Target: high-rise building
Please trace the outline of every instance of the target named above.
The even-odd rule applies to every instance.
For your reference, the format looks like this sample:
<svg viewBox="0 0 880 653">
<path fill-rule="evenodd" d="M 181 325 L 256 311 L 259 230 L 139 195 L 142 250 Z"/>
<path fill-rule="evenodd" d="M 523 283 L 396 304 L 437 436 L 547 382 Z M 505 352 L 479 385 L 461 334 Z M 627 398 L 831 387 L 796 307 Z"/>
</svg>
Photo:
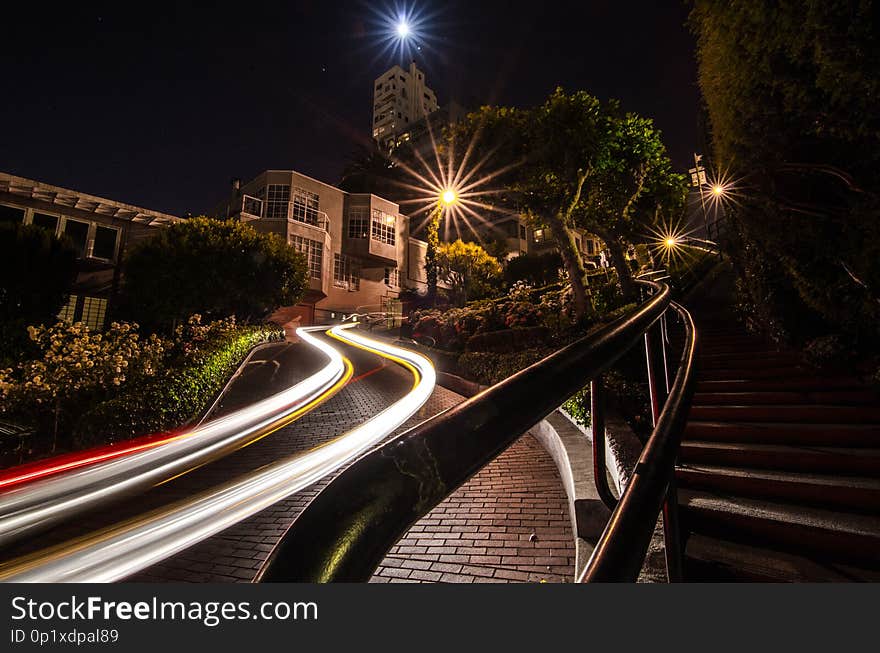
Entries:
<svg viewBox="0 0 880 653">
<path fill-rule="evenodd" d="M 416 122 L 438 109 L 436 94 L 426 84 L 424 73 L 416 67 L 416 63 L 411 61 L 408 72 L 397 64 L 376 79 L 374 85 L 373 118 L 373 137 L 381 146 L 393 140 L 396 135 L 408 129 L 411 124 Z"/>
</svg>

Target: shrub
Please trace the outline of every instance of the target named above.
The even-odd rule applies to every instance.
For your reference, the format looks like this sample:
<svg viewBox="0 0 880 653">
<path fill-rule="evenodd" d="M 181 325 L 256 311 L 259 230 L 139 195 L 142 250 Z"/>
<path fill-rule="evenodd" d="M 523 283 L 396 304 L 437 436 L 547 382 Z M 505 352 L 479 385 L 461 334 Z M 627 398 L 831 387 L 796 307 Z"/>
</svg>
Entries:
<svg viewBox="0 0 880 653">
<path fill-rule="evenodd" d="M 2 410 L 28 419 L 44 433 L 52 433 L 54 443 L 59 433 L 64 432 L 90 402 L 115 395 L 121 386 L 155 376 L 167 349 L 167 343 L 154 335 L 141 340 L 135 324 L 113 322 L 105 332 L 93 332 L 81 322 L 70 324 L 60 322 L 53 326 L 28 327 L 28 333 L 40 352 L 38 359 L 19 363 L 17 370 L 7 369 L 0 386 L 3 398 Z"/>
<path fill-rule="evenodd" d="M 76 253 L 70 239 L 66 237 L 59 239 L 46 229 L 32 225 L 1 223 L 0 228 L 0 316 L 0 365 L 20 360 L 29 347 L 27 325 L 53 323 L 76 276 Z"/>
<path fill-rule="evenodd" d="M 514 328 L 475 334 L 467 340 L 465 348 L 467 352 L 488 352 L 505 353 L 546 344 L 549 338 L 550 333 L 548 328 L 544 326 L 535 326 L 524 328 Z"/>
<path fill-rule="evenodd" d="M 237 222 L 223 222 L 206 218 L 196 218 L 172 225 L 136 247 L 128 255 L 124 267 L 123 310 L 137 318 L 141 323 L 166 329 L 194 313 L 218 316 L 235 315 L 245 318 L 261 316 L 280 305 L 296 304 L 307 286 L 307 270 L 304 256 L 293 250 L 280 236 L 256 232 L 250 225 Z"/>
<path fill-rule="evenodd" d="M 458 360 L 459 371 L 467 378 L 485 385 L 493 385 L 503 380 L 534 363 L 545 358 L 553 353 L 552 349 L 545 347 L 534 347 L 506 354 L 499 354 L 484 352 L 468 352 L 461 355 Z"/>
<path fill-rule="evenodd" d="M 175 334 L 181 338 L 182 355 L 177 365 L 168 368 L 153 381 L 130 389 L 124 394 L 98 405 L 80 418 L 75 430 L 75 442 L 81 447 L 114 442 L 141 435 L 165 431 L 183 426 L 192 420 L 221 388 L 253 346 L 265 341 L 283 338 L 283 330 L 273 325 L 235 326 L 234 321 L 226 320 L 202 326 L 197 315 Z M 191 341 L 184 339 L 186 332 L 204 335 L 214 332 L 213 340 Z"/>
</svg>

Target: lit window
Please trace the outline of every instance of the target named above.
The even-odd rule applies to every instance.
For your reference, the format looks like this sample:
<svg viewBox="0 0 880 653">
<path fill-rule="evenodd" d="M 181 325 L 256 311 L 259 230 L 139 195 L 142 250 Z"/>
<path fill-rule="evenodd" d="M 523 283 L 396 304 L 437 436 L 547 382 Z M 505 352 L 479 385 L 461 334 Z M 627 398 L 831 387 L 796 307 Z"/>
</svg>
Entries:
<svg viewBox="0 0 880 653">
<path fill-rule="evenodd" d="M 319 206 L 319 195 L 301 188 L 294 187 L 293 192 L 293 206 L 292 215 L 293 219 L 305 223 L 317 226 L 318 222 Z"/>
<path fill-rule="evenodd" d="M 540 243 L 545 240 L 544 229 L 536 229 L 533 234 L 535 243 Z"/>
<path fill-rule="evenodd" d="M 294 235 L 291 243 L 294 249 L 306 256 L 310 277 L 314 279 L 322 279 L 323 246 L 320 241 L 309 239 Z"/>
<path fill-rule="evenodd" d="M 266 218 L 287 218 L 288 214 L 288 207 L 290 200 L 290 186 L 282 184 L 270 184 L 267 189 Z"/>
<path fill-rule="evenodd" d="M 399 268 L 385 268 L 384 282 L 387 286 L 394 287 L 399 287 Z"/>
<path fill-rule="evenodd" d="M 67 302 L 62 308 L 58 315 L 58 319 L 65 322 L 72 323 L 74 318 L 78 297 L 77 295 L 69 295 Z"/>
<path fill-rule="evenodd" d="M 242 212 L 251 215 L 260 217 L 262 214 L 262 209 L 263 201 L 256 197 L 248 195 L 244 195 L 242 199 Z"/>
<path fill-rule="evenodd" d="M 85 256 L 87 240 L 88 240 L 89 223 L 66 219 L 64 229 L 64 233 L 72 240 L 78 257 L 82 258 Z"/>
<path fill-rule="evenodd" d="M 360 264 L 357 260 L 347 256 L 338 254 L 334 254 L 334 286 L 351 290 L 359 290 L 360 272 Z"/>
<path fill-rule="evenodd" d="M 348 234 L 349 238 L 361 239 L 365 239 L 369 237 L 370 229 L 368 207 L 351 207 L 349 211 L 349 217 Z"/>
<path fill-rule="evenodd" d="M 107 305 L 107 299 L 88 297 L 84 297 L 83 310 L 81 321 L 88 327 L 93 330 L 98 330 L 103 328 Z"/>
<path fill-rule="evenodd" d="M 394 216 L 385 213 L 377 209 L 373 209 L 372 214 L 371 239 L 393 246 L 396 244 L 396 220 Z"/>
<path fill-rule="evenodd" d="M 116 253 L 116 248 L 118 236 L 118 229 L 101 226 L 96 226 L 95 236 L 92 251 L 92 257 L 108 260 L 114 260 Z"/>
</svg>

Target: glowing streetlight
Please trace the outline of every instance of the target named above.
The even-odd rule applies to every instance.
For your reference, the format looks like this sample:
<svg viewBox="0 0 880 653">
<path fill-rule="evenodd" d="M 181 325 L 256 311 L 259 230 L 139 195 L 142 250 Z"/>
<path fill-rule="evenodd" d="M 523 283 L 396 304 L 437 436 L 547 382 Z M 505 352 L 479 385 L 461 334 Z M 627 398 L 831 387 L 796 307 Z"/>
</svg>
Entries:
<svg viewBox="0 0 880 653">
<path fill-rule="evenodd" d="M 715 196 L 720 196 L 724 194 L 725 190 L 723 186 L 717 184 L 713 187 L 712 191 Z"/>
<path fill-rule="evenodd" d="M 457 201 L 457 193 L 452 189 L 446 189 L 442 194 L 440 199 L 444 205 L 449 206 L 453 204 Z"/>
<path fill-rule="evenodd" d="M 397 35 L 402 39 L 406 39 L 410 34 L 410 27 L 408 23 L 405 19 L 401 19 L 398 23 L 396 29 Z"/>
</svg>

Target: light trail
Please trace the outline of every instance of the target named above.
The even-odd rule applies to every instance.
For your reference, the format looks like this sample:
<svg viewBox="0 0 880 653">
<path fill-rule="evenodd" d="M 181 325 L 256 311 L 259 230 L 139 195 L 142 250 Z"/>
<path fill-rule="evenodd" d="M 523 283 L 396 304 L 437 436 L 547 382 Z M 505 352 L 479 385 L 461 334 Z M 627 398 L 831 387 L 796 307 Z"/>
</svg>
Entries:
<svg viewBox="0 0 880 653">
<path fill-rule="evenodd" d="M 0 544 L 6 544 L 27 534 L 45 528 L 79 513 L 181 475 L 226 454 L 252 443 L 292 421 L 340 389 L 351 377 L 351 366 L 334 347 L 310 334 L 310 328 L 301 328 L 296 331 L 300 338 L 326 355 L 329 361 L 321 370 L 286 390 L 178 436 L 157 441 L 155 445 L 126 455 L 96 462 L 7 489 L 0 494 Z"/>
<path fill-rule="evenodd" d="M 101 532 L 11 561 L 0 566 L 0 580 L 8 582 L 109 582 L 129 576 L 229 527 L 292 494 L 303 489 L 350 462 L 381 441 L 413 415 L 430 397 L 436 382 L 436 374 L 430 361 L 419 354 L 354 333 L 347 326 L 333 328 L 329 334 L 347 343 L 387 357 L 406 366 L 415 374 L 415 385 L 407 395 L 361 425 L 310 451 L 292 456 L 183 501 L 111 527 Z"/>
</svg>

